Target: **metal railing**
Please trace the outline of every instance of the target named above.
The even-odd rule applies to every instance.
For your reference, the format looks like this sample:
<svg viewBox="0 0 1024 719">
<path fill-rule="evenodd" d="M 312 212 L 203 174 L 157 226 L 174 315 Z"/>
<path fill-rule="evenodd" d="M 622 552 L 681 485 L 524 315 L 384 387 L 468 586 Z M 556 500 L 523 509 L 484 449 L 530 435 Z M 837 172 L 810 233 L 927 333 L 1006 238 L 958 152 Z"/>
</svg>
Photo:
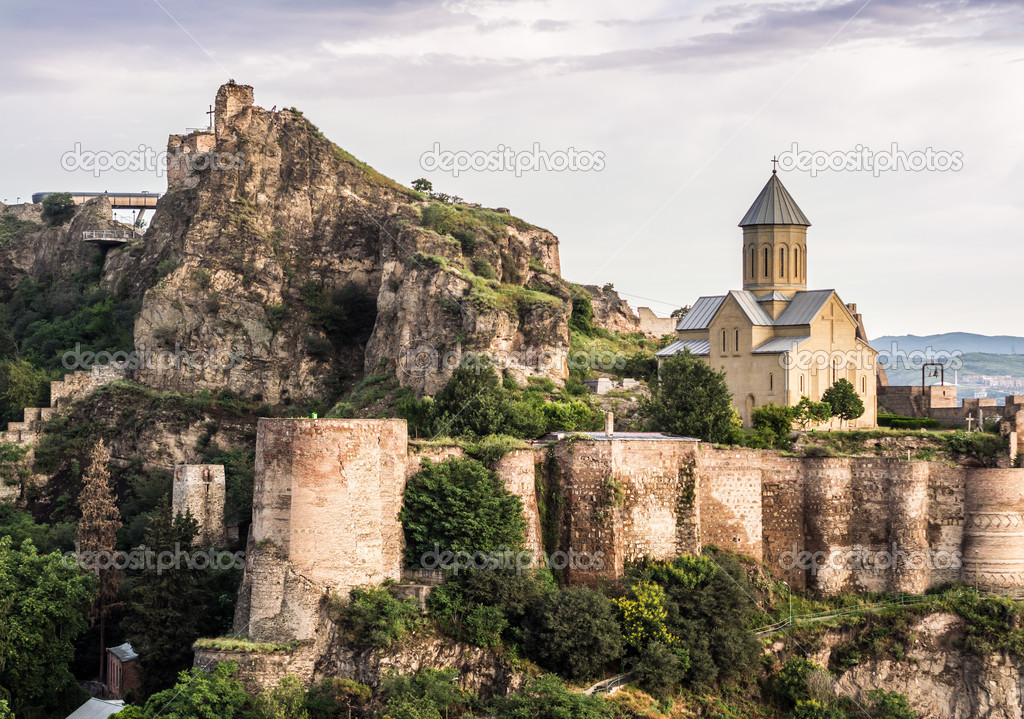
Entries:
<svg viewBox="0 0 1024 719">
<path fill-rule="evenodd" d="M 85 230 L 82 234 L 82 241 L 101 241 L 105 240 L 110 241 L 126 241 L 132 237 L 133 233 L 123 230 Z"/>
</svg>

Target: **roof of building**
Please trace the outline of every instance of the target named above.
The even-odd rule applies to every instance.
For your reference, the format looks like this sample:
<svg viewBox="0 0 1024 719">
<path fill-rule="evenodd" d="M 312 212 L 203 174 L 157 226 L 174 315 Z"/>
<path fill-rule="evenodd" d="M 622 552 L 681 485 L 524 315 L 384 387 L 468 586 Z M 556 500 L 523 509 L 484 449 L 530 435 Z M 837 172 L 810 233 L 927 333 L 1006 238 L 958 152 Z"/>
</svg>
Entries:
<svg viewBox="0 0 1024 719">
<path fill-rule="evenodd" d="M 725 295 L 700 297 L 681 319 L 677 325 L 676 330 L 695 330 L 706 329 L 714 316 L 725 299 Z"/>
<path fill-rule="evenodd" d="M 782 301 L 787 302 L 792 298 L 778 291 L 773 291 L 757 298 L 757 302 L 774 301 Z"/>
<path fill-rule="evenodd" d="M 775 354 L 790 351 L 794 349 L 802 342 L 811 338 L 807 336 L 800 337 L 779 337 L 768 340 L 750 351 L 755 354 Z"/>
<path fill-rule="evenodd" d="M 106 650 L 113 654 L 123 662 L 135 659 L 139 656 L 135 651 L 130 643 L 125 643 L 116 647 L 110 647 Z"/>
<path fill-rule="evenodd" d="M 733 290 L 728 294 L 735 299 L 750 321 L 757 326 L 769 326 L 773 324 L 772 318 L 760 305 L 755 295 L 749 291 L 741 291 Z"/>
<path fill-rule="evenodd" d="M 782 184 L 774 170 L 772 175 L 739 224 L 740 227 L 752 225 L 795 225 L 807 227 L 811 224 L 807 218 Z"/>
<path fill-rule="evenodd" d="M 796 325 L 809 324 L 817 315 L 825 304 L 834 293 L 832 289 L 805 291 L 796 293 L 774 322 L 775 325 Z"/>
<path fill-rule="evenodd" d="M 66 718 L 69 719 L 104 719 L 123 710 L 125 707 L 123 700 L 104 700 L 95 698 L 91 698 Z"/>
<path fill-rule="evenodd" d="M 609 436 L 604 432 L 585 432 L 577 434 L 584 434 L 598 441 L 629 440 L 634 441 L 638 440 L 655 441 L 674 441 L 699 442 L 700 440 L 690 437 L 672 435 L 656 432 L 616 432 Z"/>
<path fill-rule="evenodd" d="M 680 340 L 669 345 L 655 353 L 657 357 L 668 357 L 682 352 L 688 348 L 692 354 L 698 356 L 708 356 L 710 353 L 710 340 Z"/>
</svg>

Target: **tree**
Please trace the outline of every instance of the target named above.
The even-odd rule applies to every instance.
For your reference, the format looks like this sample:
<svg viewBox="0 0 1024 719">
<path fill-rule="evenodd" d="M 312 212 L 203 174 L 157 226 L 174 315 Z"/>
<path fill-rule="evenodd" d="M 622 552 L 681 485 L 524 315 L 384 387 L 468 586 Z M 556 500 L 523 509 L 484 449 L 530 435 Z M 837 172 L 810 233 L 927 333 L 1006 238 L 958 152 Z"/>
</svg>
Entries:
<svg viewBox="0 0 1024 719">
<path fill-rule="evenodd" d="M 43 406 L 50 377 L 46 372 L 24 359 L 9 359 L 0 361 L 0 422 L 21 420 L 23 409 L 27 407 Z"/>
<path fill-rule="evenodd" d="M 798 423 L 802 429 L 806 430 L 809 426 L 826 422 L 832 416 L 831 407 L 827 402 L 815 402 L 805 395 L 799 401 L 793 408 L 794 421 Z"/>
<path fill-rule="evenodd" d="M 555 675 L 545 675 L 531 680 L 517 693 L 495 699 L 491 707 L 494 715 L 507 719 L 544 719 L 550 717 L 556 717 L 570 719 L 612 719 L 613 713 L 611 706 L 600 698 L 572 692 Z"/>
<path fill-rule="evenodd" d="M 347 719 L 352 719 L 354 709 L 360 711 L 366 707 L 372 698 L 372 690 L 366 685 L 347 678 L 325 678 L 320 684 L 310 689 L 306 699 L 305 708 L 309 715 L 310 719 L 335 719 L 338 715 L 339 710 L 343 708 L 347 709 Z"/>
<path fill-rule="evenodd" d="M 830 405 L 831 415 L 846 421 L 852 420 L 864 415 L 865 407 L 853 384 L 848 380 L 844 378 L 838 380 L 823 393 L 822 400 Z"/>
<path fill-rule="evenodd" d="M 653 642 L 648 646 L 633 666 L 632 672 L 635 680 L 640 686 L 657 692 L 676 686 L 682 681 L 690 665 L 689 654 L 686 649 L 667 645 L 661 642 Z"/>
<path fill-rule="evenodd" d="M 196 585 L 195 569 L 190 567 L 187 554 L 197 533 L 197 524 L 189 514 L 173 516 L 169 501 L 165 497 L 160 503 L 145 535 L 147 555 L 151 560 L 133 582 L 130 610 L 124 622 L 128 638 L 140 656 L 139 660 L 143 694 L 148 696 L 172 684 L 178 672 L 190 666 L 192 661 L 192 645 L 201 633 L 203 598 Z"/>
<path fill-rule="evenodd" d="M 198 668 L 180 672 L 176 685 L 150 696 L 143 707 L 131 706 L 112 716 L 121 719 L 246 719 L 250 716 L 250 698 L 244 687 L 235 677 L 237 666 L 233 661 L 216 665 L 211 672 Z"/>
<path fill-rule="evenodd" d="M 340 616 L 349 633 L 349 638 L 354 645 L 364 647 L 386 648 L 413 630 L 420 611 L 412 599 L 400 599 L 385 587 L 375 587 L 365 588 L 355 587 L 350 590 L 350 600 L 342 609 Z"/>
<path fill-rule="evenodd" d="M 505 396 L 496 371 L 485 359 L 457 368 L 445 386 L 434 398 L 435 426 L 439 434 L 483 436 L 499 433 L 505 417 Z"/>
<path fill-rule="evenodd" d="M 93 599 L 95 579 L 67 562 L 57 553 L 40 555 L 29 539 L 16 549 L 10 537 L 0 535 L 0 698 L 8 698 L 12 710 L 19 716 L 33 712 L 60 713 L 54 711 L 62 694 L 74 687 L 74 678 L 67 667 L 74 657 L 74 639 L 86 629 L 85 615 Z"/>
<path fill-rule="evenodd" d="M 467 552 L 494 552 L 500 549 L 519 549 L 522 545 L 526 526 L 520 498 L 506 489 L 495 473 L 475 459 L 453 459 L 437 464 L 425 461 L 422 469 L 409 480 L 405 491 L 403 507 L 399 515 L 406 537 L 406 561 L 411 566 L 419 566 L 425 556 L 434 551 Z"/>
<path fill-rule="evenodd" d="M 684 306 L 673 310 L 670 314 L 670 318 L 676 318 L 680 319 L 684 317 L 690 309 L 690 306 Z"/>
<path fill-rule="evenodd" d="M 110 487 L 110 478 L 107 466 L 111 458 L 104 442 L 101 438 L 91 452 L 79 499 L 82 515 L 77 527 L 77 552 L 99 558 L 114 558 L 117 531 L 122 527 L 120 514 Z M 112 566 L 112 561 L 96 561 L 93 569 L 98 579 L 98 589 L 92 615 L 93 620 L 99 619 L 100 666 L 98 677 L 103 682 L 106 663 L 105 631 L 107 614 L 114 608 L 121 582 L 121 572 Z"/>
<path fill-rule="evenodd" d="M 623 652 L 622 633 L 612 602 L 599 592 L 583 587 L 576 587 L 551 593 L 539 606 L 530 621 L 527 633 L 527 652 L 543 666 L 562 672 L 571 680 L 585 680 L 597 675 L 605 665 L 620 658 Z"/>
<path fill-rule="evenodd" d="M 675 434 L 695 437 L 705 441 L 727 443 L 735 440 L 735 428 L 732 421 L 733 416 L 732 397 L 725 380 L 725 374 L 714 370 L 702 359 L 686 351 L 668 358 L 662 363 L 652 400 L 645 404 L 643 411 L 652 421 L 656 428 Z"/>
<path fill-rule="evenodd" d="M 412 186 L 416 191 L 428 193 L 432 191 L 433 187 L 431 182 L 424 178 L 420 178 L 413 181 Z"/>
<path fill-rule="evenodd" d="M 255 702 L 255 719 L 309 719 L 309 713 L 305 707 L 306 693 L 297 677 L 290 675 L 280 679 L 277 686 L 263 693 Z"/>
<path fill-rule="evenodd" d="M 71 193 L 51 193 L 44 197 L 42 203 L 42 208 L 41 219 L 49 225 L 54 226 L 62 225 L 72 218 L 75 213 L 75 204 Z"/>
<path fill-rule="evenodd" d="M 778 448 L 785 448 L 790 444 L 789 437 L 792 425 L 794 413 L 793 408 L 777 405 L 772 402 L 754 409 L 752 415 L 752 424 L 766 444 Z"/>
</svg>

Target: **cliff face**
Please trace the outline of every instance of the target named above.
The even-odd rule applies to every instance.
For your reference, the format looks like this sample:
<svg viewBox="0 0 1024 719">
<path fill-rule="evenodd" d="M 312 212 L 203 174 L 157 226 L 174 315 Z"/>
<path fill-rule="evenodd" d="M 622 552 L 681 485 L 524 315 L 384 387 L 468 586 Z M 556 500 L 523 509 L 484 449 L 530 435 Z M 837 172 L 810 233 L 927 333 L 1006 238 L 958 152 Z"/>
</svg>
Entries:
<svg viewBox="0 0 1024 719">
<path fill-rule="evenodd" d="M 914 623 L 909 632 L 916 638 L 901 662 L 890 658 L 866 660 L 838 676 L 836 692 L 852 696 L 863 703 L 869 690 L 879 688 L 907 695 L 911 706 L 920 716 L 938 719 L 1021 719 L 1024 715 L 1024 663 L 1019 658 L 1000 652 L 980 656 L 962 649 L 960 643 L 964 627 L 964 620 L 952 614 L 941 612 L 927 615 Z M 819 649 L 808 656 L 823 667 L 828 665 L 831 652 L 844 638 L 834 631 L 825 636 Z"/>
<path fill-rule="evenodd" d="M 556 237 L 507 215 L 473 207 L 440 205 L 387 179 L 331 143 L 296 110 L 268 111 L 252 104 L 252 88 L 226 84 L 218 93 L 214 135 L 172 136 L 168 192 L 161 200 L 147 235 L 147 258 L 108 266 L 109 274 L 128 273 L 134 286 L 146 286 L 145 278 L 166 272 L 145 294 L 135 326 L 136 348 L 187 351 L 194 359 L 192 365 L 142 369 L 136 378 L 153 387 L 190 391 L 200 388 L 226 389 L 276 402 L 323 396 L 331 375 L 341 367 L 356 372 L 391 372 L 417 392 L 433 392 L 442 386 L 464 353 L 487 351 L 509 358 L 512 373 L 565 377 L 564 362 L 531 367 L 530 354 L 553 352 L 563 358 L 568 345 L 568 291 L 560 278 Z M 460 229 L 463 240 L 451 238 Z"/>
</svg>

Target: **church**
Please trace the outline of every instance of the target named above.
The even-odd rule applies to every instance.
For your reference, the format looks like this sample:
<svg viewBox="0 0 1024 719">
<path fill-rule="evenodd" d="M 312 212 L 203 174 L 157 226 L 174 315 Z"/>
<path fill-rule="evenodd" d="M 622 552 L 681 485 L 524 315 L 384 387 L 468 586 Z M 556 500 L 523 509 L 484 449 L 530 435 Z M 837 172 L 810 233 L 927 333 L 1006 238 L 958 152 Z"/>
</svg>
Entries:
<svg viewBox="0 0 1024 719">
<path fill-rule="evenodd" d="M 677 341 L 658 352 L 659 361 L 687 350 L 726 374 L 726 380 L 745 427 L 750 427 L 753 408 L 771 403 L 793 407 L 804 395 L 816 401 L 837 380 L 844 377 L 853 384 L 865 404 L 865 414 L 847 425 L 852 428 L 875 428 L 877 412 L 876 365 L 877 352 L 869 346 L 863 322 L 854 304 L 845 304 L 833 289 L 807 290 L 807 219 L 773 170 L 771 177 L 740 222 L 743 234 L 742 253 L 743 289 L 699 298 L 676 326 Z"/>
</svg>

